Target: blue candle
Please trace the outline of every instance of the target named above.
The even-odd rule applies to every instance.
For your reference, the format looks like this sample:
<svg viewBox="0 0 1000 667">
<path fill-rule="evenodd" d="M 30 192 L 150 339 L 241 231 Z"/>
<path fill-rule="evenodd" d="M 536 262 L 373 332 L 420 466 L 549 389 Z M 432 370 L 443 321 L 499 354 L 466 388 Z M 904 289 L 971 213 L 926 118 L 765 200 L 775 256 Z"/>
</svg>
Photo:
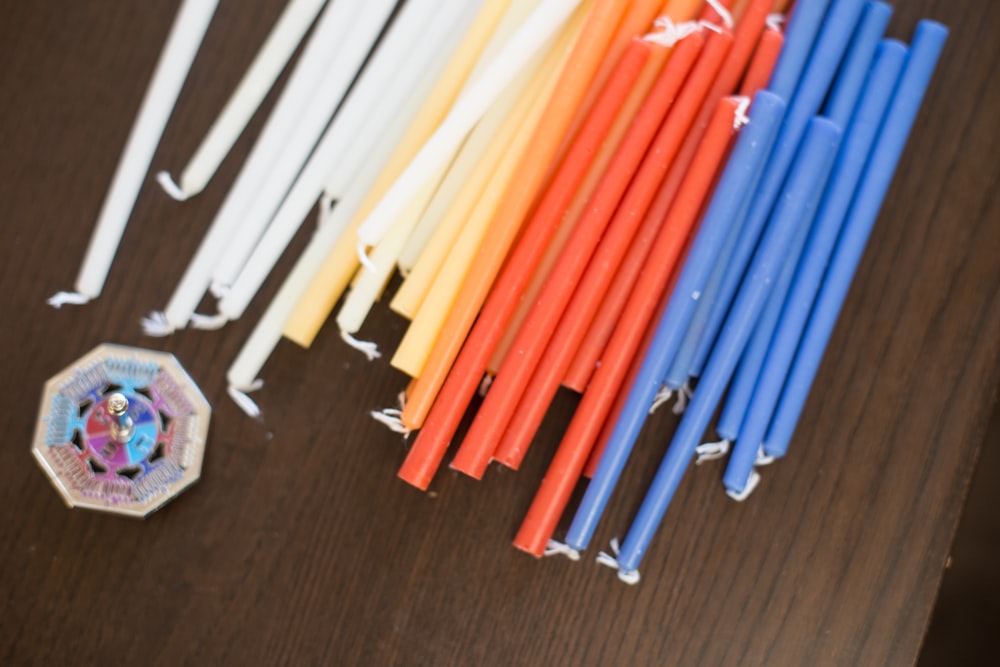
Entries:
<svg viewBox="0 0 1000 667">
<path fill-rule="evenodd" d="M 791 103 L 777 144 L 740 234 L 736 247 L 727 264 L 720 269 L 725 271 L 718 292 L 708 297 L 699 307 L 709 309 L 706 328 L 698 343 L 694 357 L 678 363 L 688 363 L 688 374 L 695 377 L 700 375 L 756 247 L 800 142 L 807 123 L 819 110 L 845 52 L 864 5 L 863 0 L 835 0 L 826 19 L 799 86 Z"/>
<path fill-rule="evenodd" d="M 792 98 L 799 83 L 800 77 L 811 52 L 831 0 L 800 0 L 795 6 L 778 60 L 773 71 L 767 88 L 787 100 Z"/>
<path fill-rule="evenodd" d="M 785 454 L 856 269 L 908 138 L 948 34 L 946 27 L 931 21 L 922 21 L 918 26 L 904 70 L 851 207 L 805 331 L 765 440 L 765 452 L 778 458 Z"/>
<path fill-rule="evenodd" d="M 634 574 L 656 530 L 734 371 L 735 367 L 760 315 L 798 224 L 814 194 L 829 175 L 841 136 L 841 129 L 827 119 L 817 117 L 809 122 L 806 134 L 776 208 L 704 373 L 636 518 L 625 539 L 617 561 L 622 575 Z"/>
<path fill-rule="evenodd" d="M 567 545 L 578 550 L 585 549 L 638 436 L 663 377 L 677 350 L 681 338 L 689 323 L 715 257 L 733 223 L 735 214 L 754 190 L 774 142 L 786 105 L 782 98 L 763 90 L 756 95 L 749 114 L 750 120 L 741 132 L 690 250 L 664 313 L 659 322 L 652 342 L 594 475 L 587 489 L 567 536 Z"/>
<path fill-rule="evenodd" d="M 853 114 L 861 91 L 869 77 L 876 50 L 883 36 L 893 10 L 887 3 L 877 1 L 866 4 L 853 38 L 823 112 L 824 116 L 839 124 L 846 126 Z"/>
<path fill-rule="evenodd" d="M 731 442 L 737 440 L 752 396 L 794 276 L 798 262 L 807 240 L 813 219 L 803 220 L 790 249 L 784 266 L 755 332 L 739 365 L 716 430 L 720 437 Z M 840 127 L 847 127 L 872 67 L 875 53 L 892 11 L 886 3 L 868 1 L 827 101 L 825 116 Z M 817 200 L 809 211 L 816 211 L 823 191 L 819 189 L 816 193 Z M 846 195 L 848 201 L 853 192 L 853 187 Z M 834 180 L 840 168 L 834 167 Z M 894 78 L 890 83 L 890 91 L 895 82 Z M 743 448 L 750 447 L 752 443 L 745 443 Z M 754 461 L 752 454 L 749 463 Z"/>
<path fill-rule="evenodd" d="M 796 271 L 791 291 L 784 302 L 777 329 L 771 338 L 764 362 L 743 417 L 728 414 L 733 395 L 731 391 L 718 431 L 724 439 L 737 440 L 723 480 L 728 491 L 738 495 L 745 490 L 760 446 L 764 437 L 832 251 L 871 151 L 906 58 L 907 48 L 895 40 L 885 40 L 880 44 L 859 105 L 851 121 L 806 249 Z"/>
</svg>

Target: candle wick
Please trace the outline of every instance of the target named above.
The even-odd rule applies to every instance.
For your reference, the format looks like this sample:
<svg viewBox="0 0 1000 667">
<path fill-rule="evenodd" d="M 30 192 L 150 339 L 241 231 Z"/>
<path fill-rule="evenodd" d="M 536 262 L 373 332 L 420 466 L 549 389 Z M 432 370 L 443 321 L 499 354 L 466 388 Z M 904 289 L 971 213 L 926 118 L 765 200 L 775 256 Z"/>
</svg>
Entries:
<svg viewBox="0 0 1000 667">
<path fill-rule="evenodd" d="M 485 397 L 487 394 L 495 378 L 492 374 L 487 373 L 483 377 L 480 383 L 478 390 L 478 395 L 481 397 Z"/>
<path fill-rule="evenodd" d="M 404 425 L 401 419 L 402 411 L 398 409 L 393 409 L 389 408 L 381 411 L 373 410 L 369 413 L 372 418 L 396 433 L 402 434 L 405 440 L 413 431 Z"/>
<path fill-rule="evenodd" d="M 768 15 L 765 21 L 766 27 L 774 31 L 780 32 L 785 21 L 785 15 L 782 13 L 773 13 Z"/>
<path fill-rule="evenodd" d="M 169 323 L 165 314 L 163 311 L 153 311 L 147 316 L 140 320 L 144 335 L 152 337 L 165 337 L 175 333 L 175 327 Z"/>
<path fill-rule="evenodd" d="M 754 465 L 757 466 L 764 466 L 769 465 L 774 462 L 775 458 L 765 452 L 764 445 L 762 442 L 759 446 Z"/>
<path fill-rule="evenodd" d="M 663 405 L 671 400 L 673 396 L 673 391 L 665 386 L 660 388 L 655 396 L 648 413 L 650 415 L 656 412 Z"/>
<path fill-rule="evenodd" d="M 722 458 L 729 452 L 732 444 L 727 438 L 720 441 L 700 444 L 696 449 L 697 458 L 694 465 L 700 465 L 705 462 Z"/>
<path fill-rule="evenodd" d="M 638 570 L 633 570 L 627 571 L 622 569 L 617 557 L 620 551 L 617 538 L 612 538 L 610 542 L 611 554 L 602 551 L 597 556 L 595 560 L 599 564 L 610 568 L 618 572 L 618 576 L 619 580 L 626 584 L 633 585 L 637 584 L 640 580 L 640 576 Z"/>
<path fill-rule="evenodd" d="M 83 305 L 87 303 L 91 300 L 89 297 L 77 292 L 61 291 L 55 294 L 47 300 L 48 305 L 54 308 L 58 309 L 65 305 Z"/>
<path fill-rule="evenodd" d="M 734 26 L 734 20 L 730 11 L 718 0 L 706 0 L 706 2 L 718 15 L 721 19 L 725 28 L 731 30 Z"/>
<path fill-rule="evenodd" d="M 758 485 L 760 481 L 760 475 L 757 471 L 752 470 L 745 486 L 742 490 L 739 491 L 727 490 L 726 493 L 730 498 L 738 502 L 743 502 L 751 495 Z"/>
<path fill-rule="evenodd" d="M 549 539 L 542 556 L 565 555 L 570 561 L 580 561 L 580 552 L 564 543 L 553 539 Z"/>
<path fill-rule="evenodd" d="M 677 392 L 677 400 L 672 410 L 673 414 L 680 415 L 684 413 L 692 396 L 692 391 L 688 382 L 685 382 Z"/>
<path fill-rule="evenodd" d="M 358 340 L 345 330 L 340 330 L 340 335 L 343 341 L 353 348 L 361 352 L 365 355 L 368 361 L 373 361 L 381 357 L 377 344 L 373 342 Z"/>
<path fill-rule="evenodd" d="M 156 179 L 159 184 L 166 194 L 176 201 L 182 202 L 187 200 L 191 195 L 183 190 L 174 180 L 168 171 L 163 170 L 157 173 Z"/>
<path fill-rule="evenodd" d="M 250 398 L 249 393 L 259 390 L 263 385 L 263 380 L 257 378 L 249 385 L 242 388 L 232 384 L 227 387 L 227 392 L 230 397 L 243 412 L 252 418 L 259 419 L 261 415 L 261 411 L 258 405 Z"/>
<path fill-rule="evenodd" d="M 363 240 L 359 240 L 356 248 L 359 261 L 364 267 L 364 268 L 373 273 L 377 273 L 377 267 L 371 260 L 366 251 L 367 247 Z"/>
<path fill-rule="evenodd" d="M 230 286 L 221 283 L 217 281 L 212 281 L 209 287 L 209 290 L 213 297 L 219 300 L 226 298 L 231 290 Z"/>
</svg>

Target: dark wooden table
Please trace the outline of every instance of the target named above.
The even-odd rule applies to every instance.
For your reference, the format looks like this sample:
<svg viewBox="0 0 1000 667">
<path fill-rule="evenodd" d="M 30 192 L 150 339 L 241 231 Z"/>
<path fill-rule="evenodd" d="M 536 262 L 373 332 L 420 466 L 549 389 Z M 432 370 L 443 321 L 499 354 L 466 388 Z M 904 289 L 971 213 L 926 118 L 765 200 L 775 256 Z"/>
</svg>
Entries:
<svg viewBox="0 0 1000 667">
<path fill-rule="evenodd" d="M 445 471 L 425 496 L 395 479 L 405 443 L 366 415 L 369 409 L 388 406 L 406 380 L 383 361 L 367 364 L 327 327 L 309 352 L 283 342 L 264 370 L 263 423 L 248 419 L 226 398 L 223 374 L 290 265 L 287 256 L 246 318 L 217 333 L 183 332 L 164 340 L 143 338 L 137 322 L 150 308 L 163 307 L 262 123 L 258 118 L 204 195 L 184 204 L 171 202 L 148 177 L 101 299 L 82 308 L 50 309 L 45 297 L 72 284 L 103 197 L 178 2 L 32 0 L 6 3 L 0 25 L 0 188 L 2 428 L 6 443 L 0 450 L 0 664 L 656 664 L 721 665 L 912 664 L 919 651 L 1000 376 L 1000 128 L 1000 4 L 935 0 L 900 2 L 891 31 L 908 40 L 917 19 L 930 16 L 954 27 L 952 38 L 851 293 L 788 458 L 767 471 L 753 499 L 737 505 L 722 494 L 719 464 L 699 468 L 685 480 L 643 567 L 643 582 L 630 589 L 592 561 L 532 560 L 509 545 L 574 404 L 573 396 L 561 396 L 520 474 L 491 469 L 481 484 Z M 175 352 L 215 406 L 203 479 L 182 497 L 144 522 L 66 509 L 28 453 L 41 386 L 46 379 L 103 340 Z M 154 159 L 154 168 L 180 168 L 207 129 L 284 3 L 223 1 Z M 676 420 L 664 410 L 646 431 L 594 542 L 603 545 L 627 528 Z M 380 306 L 362 333 L 387 346 L 400 339 L 405 324 Z"/>
</svg>

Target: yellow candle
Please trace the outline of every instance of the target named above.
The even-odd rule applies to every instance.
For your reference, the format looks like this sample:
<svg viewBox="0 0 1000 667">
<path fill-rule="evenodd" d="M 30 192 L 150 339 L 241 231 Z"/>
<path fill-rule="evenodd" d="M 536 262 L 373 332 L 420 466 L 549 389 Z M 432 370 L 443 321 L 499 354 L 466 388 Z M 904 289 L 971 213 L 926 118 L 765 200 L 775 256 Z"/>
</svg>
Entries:
<svg viewBox="0 0 1000 667">
<path fill-rule="evenodd" d="M 392 366 L 414 377 L 419 375 L 441 330 L 483 237 L 491 222 L 514 173 L 552 94 L 564 64 L 579 33 L 590 5 L 588 1 L 577 10 L 551 50 L 518 105 L 527 109 L 512 142 L 508 143 L 503 157 L 438 275 L 391 361 Z"/>
<path fill-rule="evenodd" d="M 363 202 L 359 211 L 303 297 L 285 327 L 283 335 L 306 348 L 310 345 L 323 322 L 358 267 L 355 247 L 357 230 L 447 114 L 512 0 L 487 0 L 420 111 Z"/>
</svg>

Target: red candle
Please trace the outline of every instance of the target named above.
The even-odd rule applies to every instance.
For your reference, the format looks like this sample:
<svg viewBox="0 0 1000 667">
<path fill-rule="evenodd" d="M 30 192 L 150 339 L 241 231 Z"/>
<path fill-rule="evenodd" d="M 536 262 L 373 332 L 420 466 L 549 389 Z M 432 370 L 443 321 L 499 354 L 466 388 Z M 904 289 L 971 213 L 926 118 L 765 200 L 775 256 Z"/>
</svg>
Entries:
<svg viewBox="0 0 1000 667">
<path fill-rule="evenodd" d="M 650 208 L 650 217 L 644 224 L 643 235 L 655 235 L 655 231 L 674 198 L 692 160 L 711 117 L 720 99 L 735 92 L 764 28 L 772 0 L 752 0 L 735 31 L 733 45 L 703 105 L 700 114 L 665 179 L 654 203 Z M 624 269 L 615 280 L 590 330 L 587 334 L 564 381 L 566 386 L 581 392 L 593 372 L 598 358 L 615 326 L 635 278 L 635 273 L 642 264 L 641 258 L 623 264 Z"/>
<path fill-rule="evenodd" d="M 686 81 L 682 92 L 659 131 L 607 229 L 599 229 L 582 245 L 577 234 L 551 276 L 533 314 L 535 323 L 530 318 L 521 331 L 522 340 L 509 365 L 525 367 L 525 383 L 517 394 L 518 400 L 505 429 L 492 458 L 504 465 L 518 468 L 576 351 L 604 297 L 664 177 L 686 136 L 732 44 L 732 36 L 728 32 L 712 34 L 697 64 Z M 484 414 L 489 402 L 488 396 L 480 415 Z M 502 371 L 496 381 L 503 383 Z M 475 421 L 469 437 L 475 433 Z"/>
<path fill-rule="evenodd" d="M 698 107 L 687 104 L 683 110 L 673 102 L 686 79 L 706 89 L 715 69 L 700 66 L 688 77 L 696 56 L 704 40 L 703 34 L 697 33 L 684 40 L 677 48 L 657 86 L 640 112 L 589 204 L 518 336 L 452 464 L 453 468 L 477 478 L 481 477 L 561 316 L 597 245 L 627 190 L 632 193 L 623 205 L 629 218 L 642 215 L 690 122 L 663 122 L 672 108 L 671 117 L 693 116 Z M 706 51 L 712 57 L 699 59 L 704 63 L 723 59 L 717 55 L 728 49 L 731 38 L 713 33 Z M 634 176 L 637 185 L 629 188 Z"/>
<path fill-rule="evenodd" d="M 784 42 L 784 34 L 778 30 L 768 28 L 762 34 L 751 62 L 744 77 L 739 94 L 750 97 L 759 89 L 766 87 L 778 58 Z"/>
<path fill-rule="evenodd" d="M 514 543 L 517 547 L 537 556 L 541 554 L 558 521 L 587 460 L 594 442 L 641 340 L 647 329 L 673 270 L 724 158 L 733 130 L 733 120 L 740 101 L 736 98 L 726 98 L 719 105 L 689 171 L 652 250 L 647 265 L 627 305 L 619 327 L 610 341 L 602 362 L 581 402 L 548 470 Z"/>
</svg>

